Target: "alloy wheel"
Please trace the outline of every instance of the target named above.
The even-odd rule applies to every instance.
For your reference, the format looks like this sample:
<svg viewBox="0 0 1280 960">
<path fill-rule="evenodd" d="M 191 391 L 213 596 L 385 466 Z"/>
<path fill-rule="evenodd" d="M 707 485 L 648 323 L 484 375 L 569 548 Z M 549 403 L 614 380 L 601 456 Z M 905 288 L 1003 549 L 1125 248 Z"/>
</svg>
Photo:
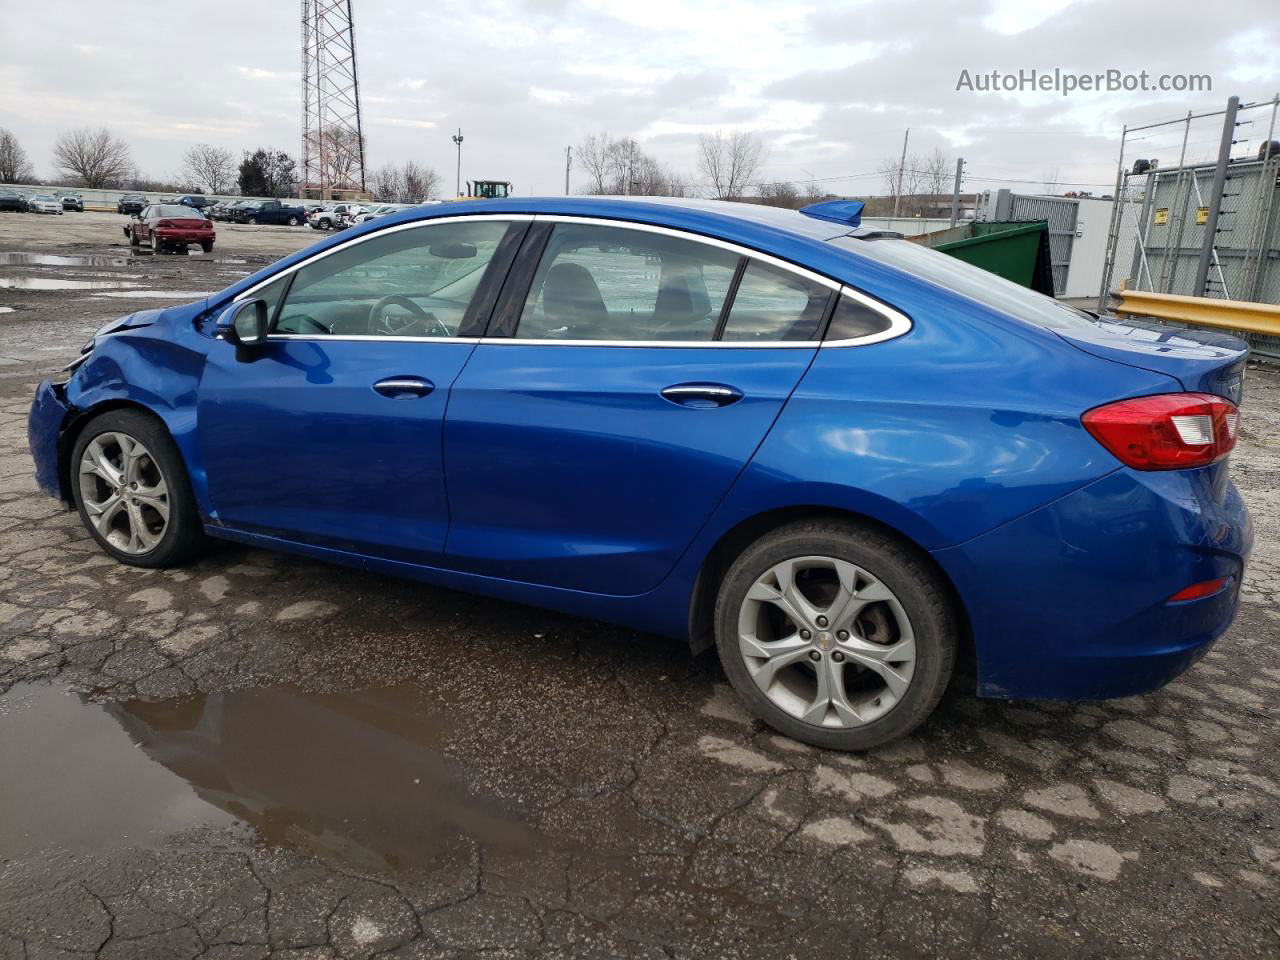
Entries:
<svg viewBox="0 0 1280 960">
<path fill-rule="evenodd" d="M 910 621 L 901 602 L 886 584 L 864 568 L 834 557 L 806 556 L 785 560 L 770 567 L 752 585 L 741 605 L 738 620 L 738 646 L 748 672 L 755 684 L 775 706 L 801 721 L 830 729 L 862 726 L 884 716 L 900 702 L 910 686 L 916 665 L 916 645 Z"/>
<path fill-rule="evenodd" d="M 93 438 L 84 450 L 79 467 L 79 479 L 81 498 L 87 517 L 103 540 L 121 552 L 135 555 L 147 553 L 156 547 L 163 537 L 169 521 L 169 496 L 166 480 L 150 451 L 135 438 L 120 432 L 106 432 Z"/>
</svg>

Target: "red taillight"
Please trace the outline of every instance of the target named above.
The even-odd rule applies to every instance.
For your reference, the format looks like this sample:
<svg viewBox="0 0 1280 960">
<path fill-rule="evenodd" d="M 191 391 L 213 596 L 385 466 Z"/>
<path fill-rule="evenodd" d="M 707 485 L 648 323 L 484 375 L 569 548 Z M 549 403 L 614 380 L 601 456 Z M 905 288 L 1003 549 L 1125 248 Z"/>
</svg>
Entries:
<svg viewBox="0 0 1280 960">
<path fill-rule="evenodd" d="M 156 228 L 172 228 L 173 224 L 171 221 L 162 219 L 156 223 Z"/>
<path fill-rule="evenodd" d="M 1187 587 L 1168 598 L 1167 603 L 1177 603 L 1200 599 L 1218 593 L 1226 584 L 1229 578 L 1224 577 L 1201 582 Z"/>
<path fill-rule="evenodd" d="M 1111 453 L 1128 466 L 1143 470 L 1168 470 L 1203 466 L 1225 458 L 1234 447 L 1238 435 L 1239 413 L 1235 404 L 1219 396 L 1199 393 L 1178 393 L 1149 396 L 1116 402 L 1086 412 L 1081 418 L 1084 426 Z"/>
</svg>

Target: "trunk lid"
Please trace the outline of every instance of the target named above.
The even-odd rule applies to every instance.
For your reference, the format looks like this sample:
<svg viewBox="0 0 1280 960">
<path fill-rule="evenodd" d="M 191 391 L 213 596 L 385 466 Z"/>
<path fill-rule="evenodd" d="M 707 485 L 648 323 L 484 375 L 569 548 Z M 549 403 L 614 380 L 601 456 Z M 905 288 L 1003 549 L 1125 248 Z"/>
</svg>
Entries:
<svg viewBox="0 0 1280 960">
<path fill-rule="evenodd" d="M 1062 338 L 1084 352 L 1127 365 L 1169 375 L 1177 379 L 1186 390 L 1213 394 L 1225 397 L 1238 405 L 1242 403 L 1244 371 L 1249 349 L 1244 341 L 1225 333 L 1172 326 L 1152 321 L 1125 318 L 1102 317 L 1090 328 L 1060 329 L 1056 331 Z"/>
</svg>

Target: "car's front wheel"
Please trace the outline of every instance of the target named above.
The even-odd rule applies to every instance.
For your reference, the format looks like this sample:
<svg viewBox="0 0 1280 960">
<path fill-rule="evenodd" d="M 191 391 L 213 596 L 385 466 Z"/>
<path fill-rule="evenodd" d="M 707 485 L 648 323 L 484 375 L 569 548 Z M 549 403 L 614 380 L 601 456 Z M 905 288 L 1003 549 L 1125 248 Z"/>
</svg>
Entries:
<svg viewBox="0 0 1280 960">
<path fill-rule="evenodd" d="M 788 524 L 759 539 L 739 556 L 724 578 L 718 594 L 715 619 L 718 652 L 729 679 L 754 712 L 770 726 L 791 737 L 826 749 L 866 750 L 910 733 L 932 713 L 952 676 L 957 648 L 958 623 L 946 586 L 918 552 L 876 527 L 851 521 L 817 520 Z"/>
<path fill-rule="evenodd" d="M 114 410 L 97 417 L 84 428 L 73 447 L 71 463 L 71 484 L 74 501 L 84 526 L 107 553 L 123 563 L 145 567 L 169 567 L 194 557 L 203 543 L 204 534 L 184 464 L 174 441 L 161 423 L 149 415 L 135 410 Z"/>
</svg>

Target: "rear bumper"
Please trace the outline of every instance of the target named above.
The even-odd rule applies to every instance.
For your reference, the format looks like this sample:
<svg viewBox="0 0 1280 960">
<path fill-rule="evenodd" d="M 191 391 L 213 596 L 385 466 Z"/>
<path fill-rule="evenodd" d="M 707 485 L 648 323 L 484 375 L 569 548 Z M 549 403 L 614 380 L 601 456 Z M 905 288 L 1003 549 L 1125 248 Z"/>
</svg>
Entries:
<svg viewBox="0 0 1280 960">
<path fill-rule="evenodd" d="M 1157 473 L 1122 469 L 1040 509 L 963 544 L 934 553 L 964 598 L 978 654 L 979 694 L 994 697 L 1064 699 L 1114 698 L 1149 692 L 1168 683 L 1201 658 L 1233 621 L 1245 564 L 1252 545 L 1253 527 L 1247 510 L 1222 464 L 1198 470 Z M 1170 604 L 1168 598 L 1194 583 L 1228 577 L 1225 588 L 1200 600 Z"/>
<path fill-rule="evenodd" d="M 153 231 L 160 241 L 175 243 L 179 242 L 190 243 L 214 242 L 216 236 L 214 231 L 204 231 L 169 229 L 157 229 Z"/>
<path fill-rule="evenodd" d="M 45 379 L 37 388 L 28 417 L 28 437 L 30 449 L 35 466 L 35 479 L 41 490 L 58 499 L 66 500 L 62 485 L 59 467 L 60 438 L 70 410 L 62 388 Z"/>
</svg>

